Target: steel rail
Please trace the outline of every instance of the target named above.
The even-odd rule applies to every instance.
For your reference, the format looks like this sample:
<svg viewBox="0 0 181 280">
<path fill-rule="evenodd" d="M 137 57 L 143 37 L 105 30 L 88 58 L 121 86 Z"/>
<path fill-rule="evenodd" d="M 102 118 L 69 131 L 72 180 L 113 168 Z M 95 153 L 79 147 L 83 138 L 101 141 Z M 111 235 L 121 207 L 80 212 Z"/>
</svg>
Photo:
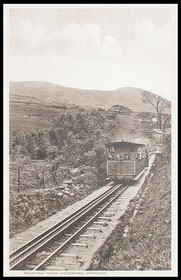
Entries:
<svg viewBox="0 0 181 280">
<path fill-rule="evenodd" d="M 52 238 L 55 238 L 72 224 L 72 222 L 75 222 L 75 219 L 80 219 L 80 214 L 86 210 L 88 211 L 90 207 L 95 207 L 94 204 L 100 202 L 106 196 L 110 194 L 122 185 L 117 185 L 112 187 L 107 191 L 100 195 L 99 196 L 76 211 L 68 217 L 63 220 L 63 221 L 59 222 L 54 226 L 47 230 L 37 237 L 33 239 L 29 242 L 23 246 L 10 256 L 14 256 L 13 257 L 10 261 L 10 269 L 14 269 L 21 265 L 24 261 L 35 253 L 52 240 Z M 23 250 L 19 250 L 23 248 L 25 249 Z M 14 253 L 19 252 L 16 254 Z"/>
<path fill-rule="evenodd" d="M 42 269 L 46 264 L 48 262 L 61 250 L 62 250 L 72 241 L 85 229 L 89 226 L 89 224 L 93 222 L 108 206 L 115 200 L 127 189 L 129 185 L 126 185 L 123 190 L 122 190 L 114 197 L 105 205 L 92 217 L 82 226 L 74 233 L 73 233 L 71 237 L 70 237 L 65 241 L 57 248 L 44 260 L 38 265 L 33 269 L 33 271 Z"/>
<path fill-rule="evenodd" d="M 26 242 L 26 243 L 17 249 L 17 250 L 10 254 L 10 256 L 9 256 L 11 259 L 16 256 L 23 251 L 29 246 L 39 240 L 50 232 L 54 229 L 58 228 L 60 225 L 67 221 L 67 220 L 75 215 L 82 209 L 87 205 L 88 205 L 94 201 L 95 200 L 102 196 L 104 193 L 100 195 L 80 208 L 64 219 L 59 222 L 58 222 L 53 226 L 43 232 L 39 235 Z M 110 189 L 114 187 L 115 187 L 115 185 L 110 188 Z"/>
<path fill-rule="evenodd" d="M 86 205 L 86 208 L 85 206 L 81 208 L 81 211 L 73 217 L 61 225 L 60 226 L 60 227 L 56 229 L 51 232 L 39 242 L 36 245 L 36 246 L 33 244 L 32 243 L 31 250 L 29 248 L 18 256 L 18 261 L 17 258 L 15 258 L 16 262 L 12 265 L 11 269 L 15 269 L 16 268 L 24 262 L 35 253 L 50 242 L 54 239 L 60 234 L 62 233 L 69 227 L 74 223 L 75 223 L 76 219 L 78 220 L 78 217 L 80 220 L 80 214 L 84 213 L 87 208 L 89 211 L 89 208 L 100 200 L 102 200 L 104 196 L 112 192 L 112 191 L 116 191 L 114 190 L 122 185 L 116 185 L 116 186 L 107 192 L 106 192 Z"/>
</svg>

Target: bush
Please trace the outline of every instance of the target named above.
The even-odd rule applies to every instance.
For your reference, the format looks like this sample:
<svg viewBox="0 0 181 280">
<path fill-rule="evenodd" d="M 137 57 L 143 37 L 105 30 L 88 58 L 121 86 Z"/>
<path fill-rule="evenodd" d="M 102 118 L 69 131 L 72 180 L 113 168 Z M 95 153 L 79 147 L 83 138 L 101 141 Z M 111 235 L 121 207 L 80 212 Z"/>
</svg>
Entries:
<svg viewBox="0 0 181 280">
<path fill-rule="evenodd" d="M 53 160 L 54 159 L 58 156 L 58 147 L 54 145 L 52 147 L 51 145 L 48 149 L 48 153 L 47 151 L 48 157 L 48 158 Z"/>
</svg>

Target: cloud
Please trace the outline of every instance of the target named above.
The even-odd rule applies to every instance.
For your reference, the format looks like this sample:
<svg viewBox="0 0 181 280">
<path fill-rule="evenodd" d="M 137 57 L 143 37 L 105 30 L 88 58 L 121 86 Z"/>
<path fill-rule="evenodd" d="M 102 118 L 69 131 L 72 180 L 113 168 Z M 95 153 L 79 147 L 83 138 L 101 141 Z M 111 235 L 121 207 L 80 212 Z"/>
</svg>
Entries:
<svg viewBox="0 0 181 280">
<path fill-rule="evenodd" d="M 144 19 L 133 26 L 133 35 L 128 42 L 124 41 L 122 45 L 121 39 L 118 43 L 117 38 L 108 34 L 104 34 L 99 25 L 91 22 L 87 22 L 80 24 L 73 22 L 67 24 L 61 28 L 47 25 L 35 24 L 31 18 L 26 17 L 10 25 L 10 49 L 14 52 L 23 52 L 30 55 L 33 53 L 46 54 L 52 54 L 58 56 L 63 56 L 76 57 L 84 59 L 88 57 L 94 59 L 99 59 L 119 61 L 129 61 L 137 59 L 148 59 L 159 56 L 160 58 L 169 53 L 171 46 L 171 42 L 170 38 L 171 34 L 171 27 L 169 23 L 165 24 L 162 28 L 158 28 L 154 22 L 148 19 Z"/>
<path fill-rule="evenodd" d="M 108 34 L 104 35 L 101 29 L 98 25 L 91 23 L 85 23 L 81 25 L 73 22 L 68 24 L 61 29 L 55 28 L 46 28 L 42 25 L 38 25 L 34 26 L 32 21 L 29 17 L 20 21 L 15 25 L 11 26 L 10 41 L 10 46 L 14 51 L 18 51 L 31 52 L 42 53 L 42 52 L 50 54 L 61 55 L 84 57 L 88 56 L 93 58 L 104 57 L 104 59 L 109 58 L 114 58 L 114 56 L 121 55 L 122 52 L 120 47 L 115 38 Z"/>
<path fill-rule="evenodd" d="M 45 28 L 42 26 L 41 25 L 34 27 L 31 19 L 30 18 L 26 18 L 22 20 L 13 25 L 10 26 L 10 40 L 13 40 L 18 45 L 20 45 L 21 44 L 24 48 L 32 46 L 33 47 L 34 46 L 35 47 L 38 41 L 40 41 L 43 37 L 44 39 L 45 32 Z M 11 46 L 11 41 L 10 42 L 10 48 Z M 15 48 L 15 43 L 14 46 Z"/>
<path fill-rule="evenodd" d="M 146 19 L 144 19 L 144 20 L 138 23 L 135 27 L 134 39 L 135 43 L 136 46 L 143 51 L 143 55 L 145 52 L 157 55 L 158 54 L 162 54 L 166 52 L 169 52 L 171 48 L 171 27 L 168 21 L 163 27 L 159 28 L 158 28 L 154 22 L 150 20 Z"/>
<path fill-rule="evenodd" d="M 164 93 L 171 94 L 171 87 L 172 81 L 170 78 L 173 67 L 170 67 L 171 63 L 171 54 L 170 50 L 172 42 L 170 39 L 171 30 L 171 26 L 169 22 L 161 27 L 157 26 L 154 21 L 146 19 L 139 20 L 132 26 L 128 28 L 125 25 L 125 30 L 130 32 L 129 36 L 123 38 L 118 36 L 113 36 L 104 30 L 99 25 L 92 22 L 84 22 L 82 23 L 70 22 L 64 25 L 50 25 L 49 22 L 41 21 L 36 22 L 30 17 L 21 17 L 10 24 L 10 63 L 9 67 L 12 80 L 42 80 L 55 82 L 67 86 L 83 88 L 114 89 L 123 86 L 133 86 L 146 89 L 158 93 Z M 117 26 L 118 30 L 123 29 L 123 26 Z"/>
</svg>

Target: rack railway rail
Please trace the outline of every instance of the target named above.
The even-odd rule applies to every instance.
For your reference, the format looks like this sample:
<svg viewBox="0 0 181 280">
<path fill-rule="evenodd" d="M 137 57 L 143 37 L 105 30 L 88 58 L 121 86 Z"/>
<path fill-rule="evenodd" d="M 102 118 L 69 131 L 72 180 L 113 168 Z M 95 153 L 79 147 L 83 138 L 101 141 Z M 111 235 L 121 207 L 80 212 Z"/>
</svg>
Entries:
<svg viewBox="0 0 181 280">
<path fill-rule="evenodd" d="M 79 236 L 84 232 L 84 230 L 100 216 L 102 212 L 112 204 L 130 185 L 123 183 L 111 186 L 110 189 L 89 202 L 85 205 L 77 210 L 69 216 L 48 229 L 19 248 L 10 255 L 10 270 L 20 270 L 25 268 L 28 270 L 44 270 L 54 257 L 55 258 L 58 254 L 60 254 Z M 41 255 L 40 259 L 38 256 L 39 252 Z"/>
</svg>

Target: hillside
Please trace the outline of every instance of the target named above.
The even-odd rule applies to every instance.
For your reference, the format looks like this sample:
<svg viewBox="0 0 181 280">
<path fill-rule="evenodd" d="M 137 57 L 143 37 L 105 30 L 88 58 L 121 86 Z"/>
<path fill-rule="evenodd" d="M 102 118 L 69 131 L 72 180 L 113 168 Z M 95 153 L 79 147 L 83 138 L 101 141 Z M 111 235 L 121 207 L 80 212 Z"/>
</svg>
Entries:
<svg viewBox="0 0 181 280">
<path fill-rule="evenodd" d="M 27 96 L 38 98 L 45 101 L 50 100 L 63 103 L 74 104 L 82 106 L 103 107 L 107 109 L 116 104 L 125 106 L 129 108 L 134 111 L 154 111 L 151 105 L 143 103 L 141 97 L 143 90 L 141 89 L 128 87 L 122 88 L 112 91 L 88 90 L 65 87 L 56 84 L 45 82 L 25 81 L 23 82 L 10 82 L 10 94 L 16 95 Z"/>
</svg>

